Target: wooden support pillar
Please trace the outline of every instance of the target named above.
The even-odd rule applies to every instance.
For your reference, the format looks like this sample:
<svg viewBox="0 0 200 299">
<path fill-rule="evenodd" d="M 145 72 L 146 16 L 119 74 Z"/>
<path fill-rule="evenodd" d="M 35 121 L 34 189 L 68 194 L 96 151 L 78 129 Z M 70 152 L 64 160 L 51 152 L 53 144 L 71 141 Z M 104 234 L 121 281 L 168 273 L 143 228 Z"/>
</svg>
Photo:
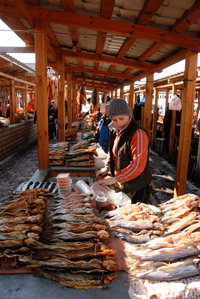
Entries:
<svg viewBox="0 0 200 299">
<path fill-rule="evenodd" d="M 5 107 L 5 103 L 4 96 L 2 96 L 1 101 L 2 112 L 2 116 L 4 116 L 5 118 L 6 114 L 5 109 L 6 111 Z"/>
<path fill-rule="evenodd" d="M 148 73 L 147 75 L 146 92 L 145 100 L 144 113 L 144 127 L 147 131 L 149 135 L 149 141 L 151 137 L 151 130 L 152 112 L 152 107 L 153 89 L 153 82 L 154 74 L 152 73 Z"/>
<path fill-rule="evenodd" d="M 130 82 L 130 86 L 129 101 L 129 105 L 131 113 L 133 114 L 133 110 L 134 98 L 134 82 Z"/>
<path fill-rule="evenodd" d="M 112 90 L 111 93 L 111 101 L 114 97 L 114 90 Z"/>
<path fill-rule="evenodd" d="M 124 87 L 122 86 L 120 86 L 120 98 L 124 98 Z"/>
<path fill-rule="evenodd" d="M 184 82 L 183 97 L 183 102 L 181 119 L 181 123 L 179 143 L 179 147 L 177 164 L 176 179 L 175 183 L 174 196 L 179 196 L 185 193 L 186 184 L 187 178 L 188 166 L 190 150 L 191 142 L 193 115 L 194 103 L 195 91 L 197 68 L 197 53 L 188 52 L 186 55 L 185 66 Z"/>
<path fill-rule="evenodd" d="M 171 164 L 174 152 L 174 143 L 175 139 L 174 141 L 175 134 L 176 118 L 176 110 L 172 110 L 171 125 L 170 129 L 169 146 L 169 151 L 168 160 Z M 176 88 L 174 84 L 173 83 L 172 94 L 172 98 L 176 93 Z"/>
<path fill-rule="evenodd" d="M 15 94 L 14 79 L 11 79 L 10 84 L 10 124 L 15 124 L 15 117 L 16 105 Z"/>
<path fill-rule="evenodd" d="M 26 85 L 26 88 L 24 94 L 23 92 L 24 101 L 25 115 L 25 120 L 28 120 L 28 85 Z"/>
<path fill-rule="evenodd" d="M 76 103 L 76 82 L 74 78 L 72 81 L 72 116 L 73 114 L 72 119 L 73 122 L 76 121 L 77 106 Z"/>
<path fill-rule="evenodd" d="M 117 89 L 115 89 L 115 93 L 114 97 L 117 98 Z"/>
<path fill-rule="evenodd" d="M 48 106 L 47 83 L 47 44 L 46 27 L 44 22 L 40 19 L 35 19 L 35 42 L 36 64 L 36 89 L 37 111 L 37 127 L 38 149 L 38 165 L 40 170 L 49 168 L 49 149 L 48 126 Z"/>
<path fill-rule="evenodd" d="M 68 128 L 72 128 L 72 74 L 70 70 L 68 73 L 67 71 L 67 98 L 68 114 Z"/>
<path fill-rule="evenodd" d="M 57 56 L 57 64 L 58 76 L 60 77 L 60 81 L 58 95 L 58 141 L 61 142 L 65 141 L 65 105 L 64 88 L 65 70 L 64 62 L 64 58 L 59 56 Z"/>
<path fill-rule="evenodd" d="M 156 88 L 154 88 L 154 96 L 155 100 L 153 114 L 153 118 L 152 131 L 151 148 L 154 149 L 155 149 L 156 136 L 157 130 L 157 126 L 158 110 L 158 89 Z"/>
</svg>

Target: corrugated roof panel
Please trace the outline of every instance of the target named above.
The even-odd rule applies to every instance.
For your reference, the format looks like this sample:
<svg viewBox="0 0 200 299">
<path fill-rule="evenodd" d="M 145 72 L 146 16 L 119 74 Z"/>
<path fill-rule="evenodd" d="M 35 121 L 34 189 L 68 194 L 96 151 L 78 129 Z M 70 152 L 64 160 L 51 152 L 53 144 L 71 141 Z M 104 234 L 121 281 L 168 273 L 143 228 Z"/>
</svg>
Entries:
<svg viewBox="0 0 200 299">
<path fill-rule="evenodd" d="M 45 0 L 40 0 L 39 3 L 40 1 L 40 6 L 42 7 L 49 8 L 54 9 L 52 8 L 57 9 L 63 9 L 63 5 L 62 7 L 61 2 L 60 0 L 47 0 L 49 1 Z"/>
<path fill-rule="evenodd" d="M 195 2 L 195 0 L 175 0 L 177 1 L 171 0 L 165 0 L 162 6 L 167 7 L 181 8 L 185 10 L 189 10 L 191 7 Z"/>
<path fill-rule="evenodd" d="M 154 15 L 151 20 L 153 23 L 158 24 L 170 26 L 174 25 L 174 23 L 175 23 L 177 19 L 176 18 L 162 17 L 160 16 Z"/>
<path fill-rule="evenodd" d="M 70 32 L 68 26 L 64 25 L 54 24 L 56 23 L 52 23 L 50 24 L 53 31 L 54 32 L 57 39 L 57 40 L 61 46 L 65 46 L 69 48 L 73 48 L 73 45 Z"/>
<path fill-rule="evenodd" d="M 79 11 L 81 8 L 82 12 L 88 13 L 86 12 L 95 12 L 100 14 L 101 8 L 101 2 L 103 1 L 99 0 L 86 0 L 88 1 L 75 0 L 75 6 Z"/>
<path fill-rule="evenodd" d="M 99 63 L 99 70 L 106 70 L 106 71 L 110 68 L 110 64 L 103 63 Z"/>
<path fill-rule="evenodd" d="M 118 72 L 122 73 L 127 67 L 126 66 L 122 67 L 124 66 L 116 66 L 114 71 L 117 72 Z"/>
<path fill-rule="evenodd" d="M 83 62 L 84 67 L 93 68 L 94 64 L 94 62 L 92 61 L 86 60 L 81 61 Z"/>
<path fill-rule="evenodd" d="M 136 41 L 127 52 L 126 55 L 126 57 L 131 58 L 137 58 L 141 56 L 153 43 L 153 41 L 141 39 L 138 38 Z"/>
<path fill-rule="evenodd" d="M 115 2 L 115 6 L 119 6 L 120 8 L 136 10 L 141 10 L 143 7 L 146 0 L 133 0 L 135 1 L 131 0 L 116 0 Z"/>
<path fill-rule="evenodd" d="M 78 29 L 80 42 L 81 48 L 82 49 L 95 52 L 96 51 L 97 39 L 98 32 L 94 30 L 91 30 L 83 28 L 80 28 Z"/>
<path fill-rule="evenodd" d="M 141 71 L 137 69 L 133 69 L 129 74 L 130 76 L 130 74 L 132 75 L 136 75 Z"/>
<path fill-rule="evenodd" d="M 124 42 L 125 38 L 126 37 L 111 35 L 107 35 L 104 47 L 103 53 L 104 53 L 112 55 L 116 55 L 119 51 Z"/>
<path fill-rule="evenodd" d="M 78 62 L 76 58 L 71 58 L 67 57 L 67 62 L 68 60 L 69 65 L 78 66 L 79 66 Z"/>
<path fill-rule="evenodd" d="M 178 47 L 177 47 L 170 45 L 166 45 L 163 47 L 148 59 L 148 62 L 156 62 L 161 60 L 168 56 L 172 53 L 176 51 L 177 49 L 178 51 Z"/>
</svg>

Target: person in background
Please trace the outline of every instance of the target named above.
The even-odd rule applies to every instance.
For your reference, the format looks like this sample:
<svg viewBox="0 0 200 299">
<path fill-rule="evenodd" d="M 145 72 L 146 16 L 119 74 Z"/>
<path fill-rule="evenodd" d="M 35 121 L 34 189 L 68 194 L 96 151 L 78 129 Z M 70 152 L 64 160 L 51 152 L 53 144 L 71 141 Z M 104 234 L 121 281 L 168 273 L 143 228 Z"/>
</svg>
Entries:
<svg viewBox="0 0 200 299">
<path fill-rule="evenodd" d="M 112 177 L 96 181 L 99 183 L 106 186 L 111 185 L 117 185 L 117 191 L 122 191 L 130 197 L 133 203 L 140 202 L 148 203 L 150 198 L 151 190 L 150 186 L 151 180 L 151 172 L 149 164 L 149 140 L 147 131 L 139 124 L 135 122 L 131 114 L 130 109 L 125 100 L 121 98 L 117 98 L 112 100 L 109 106 L 109 115 L 112 121 L 109 127 L 111 129 L 110 136 L 109 152 L 107 161 L 105 167 L 101 169 L 97 172 L 96 176 L 102 175 L 103 176 L 107 174 L 110 170 Z"/>
<path fill-rule="evenodd" d="M 100 109 L 100 111 L 102 115 L 101 119 L 99 122 L 97 131 L 96 136 L 96 140 L 104 151 L 106 153 L 108 153 L 109 135 L 109 130 L 108 125 L 110 124 L 111 120 L 109 116 L 109 103 L 110 102 L 101 104 Z"/>
<path fill-rule="evenodd" d="M 50 104 L 48 110 L 48 123 L 49 137 L 51 140 L 54 136 L 55 135 L 56 137 L 56 121 L 57 117 L 56 112 L 52 104 Z"/>
<path fill-rule="evenodd" d="M 10 116 L 10 104 L 7 104 L 6 107 L 6 118 L 9 118 Z"/>
</svg>

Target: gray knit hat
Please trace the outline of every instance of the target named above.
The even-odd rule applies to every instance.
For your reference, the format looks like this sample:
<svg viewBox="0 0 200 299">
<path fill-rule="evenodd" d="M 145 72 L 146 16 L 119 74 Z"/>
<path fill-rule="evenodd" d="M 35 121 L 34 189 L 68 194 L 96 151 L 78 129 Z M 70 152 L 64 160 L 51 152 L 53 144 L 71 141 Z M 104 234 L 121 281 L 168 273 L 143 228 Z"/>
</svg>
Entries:
<svg viewBox="0 0 200 299">
<path fill-rule="evenodd" d="M 126 115 L 131 116 L 131 112 L 129 106 L 125 100 L 121 98 L 115 98 L 117 99 L 113 99 L 110 103 L 109 108 L 109 116 L 111 117 L 121 115 Z"/>
</svg>

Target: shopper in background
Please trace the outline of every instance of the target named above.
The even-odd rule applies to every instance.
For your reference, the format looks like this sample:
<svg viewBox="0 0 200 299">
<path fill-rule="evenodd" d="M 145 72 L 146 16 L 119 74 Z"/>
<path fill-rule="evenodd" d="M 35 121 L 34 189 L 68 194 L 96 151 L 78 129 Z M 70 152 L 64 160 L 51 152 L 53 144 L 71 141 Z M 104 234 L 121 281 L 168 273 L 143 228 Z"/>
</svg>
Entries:
<svg viewBox="0 0 200 299">
<path fill-rule="evenodd" d="M 109 137 L 109 130 L 108 125 L 110 124 L 111 120 L 109 116 L 109 103 L 110 102 L 101 104 L 100 108 L 100 112 L 102 115 L 101 119 L 99 122 L 97 132 L 95 138 L 96 136 L 96 142 L 98 142 L 101 147 L 104 151 L 106 153 L 108 153 Z"/>
<path fill-rule="evenodd" d="M 148 134 L 142 126 L 133 120 L 129 107 L 125 100 L 120 98 L 112 100 L 109 106 L 109 115 L 112 121 L 109 127 L 111 129 L 110 136 L 109 155 L 105 167 L 101 169 L 97 172 L 97 177 L 100 175 L 106 175 L 110 170 L 112 177 L 97 181 L 103 185 L 112 185 L 117 183 L 118 191 L 122 191 L 130 197 L 133 203 L 140 202 L 148 203 L 150 198 L 151 188 L 150 189 L 151 177 L 151 172 L 149 164 L 149 143 Z"/>
</svg>

